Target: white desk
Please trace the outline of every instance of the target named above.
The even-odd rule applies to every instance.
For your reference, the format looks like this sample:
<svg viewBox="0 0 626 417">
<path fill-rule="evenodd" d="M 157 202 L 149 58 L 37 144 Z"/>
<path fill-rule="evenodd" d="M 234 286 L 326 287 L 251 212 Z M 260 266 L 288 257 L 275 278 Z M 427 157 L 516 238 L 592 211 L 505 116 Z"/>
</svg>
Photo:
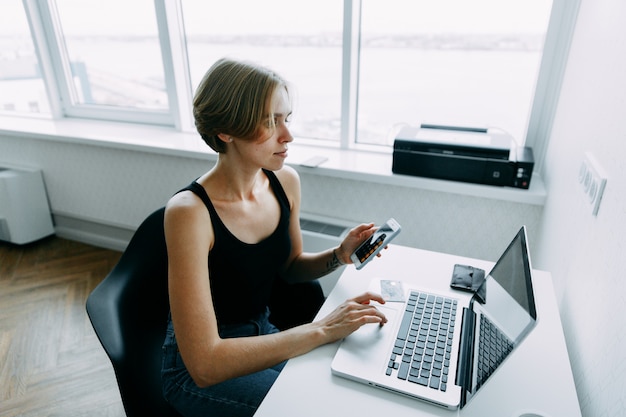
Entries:
<svg viewBox="0 0 626 417">
<path fill-rule="evenodd" d="M 400 417 L 439 416 L 516 417 L 529 413 L 547 417 L 576 417 L 581 416 L 550 273 L 535 270 L 533 280 L 538 318 L 537 325 L 520 346 L 496 372 L 476 396 L 461 411 L 451 411 L 332 375 L 330 365 L 339 343 L 322 346 L 307 354 L 289 361 L 254 417 L 305 416 L 317 417 L 375 415 Z M 344 272 L 319 313 L 320 318 L 345 300 L 366 291 L 372 278 L 400 280 L 441 292 L 450 291 L 463 300 L 467 299 L 466 293 L 450 290 L 449 285 L 453 265 L 457 263 L 470 264 L 489 271 L 493 263 L 394 245 L 390 245 L 381 258 L 373 261 L 360 271 L 350 266 Z"/>
</svg>

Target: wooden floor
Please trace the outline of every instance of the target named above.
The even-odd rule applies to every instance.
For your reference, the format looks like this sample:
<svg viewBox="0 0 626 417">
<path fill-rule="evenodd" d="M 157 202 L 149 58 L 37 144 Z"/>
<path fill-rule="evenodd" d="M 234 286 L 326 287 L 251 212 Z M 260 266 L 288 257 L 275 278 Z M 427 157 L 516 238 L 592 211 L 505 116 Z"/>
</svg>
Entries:
<svg viewBox="0 0 626 417">
<path fill-rule="evenodd" d="M 0 242 L 0 416 L 91 416 L 125 416 L 111 365 L 91 326 L 85 310 L 85 301 L 92 289 L 105 277 L 119 258 L 120 253 L 53 237 L 35 243 L 21 246 Z"/>
</svg>

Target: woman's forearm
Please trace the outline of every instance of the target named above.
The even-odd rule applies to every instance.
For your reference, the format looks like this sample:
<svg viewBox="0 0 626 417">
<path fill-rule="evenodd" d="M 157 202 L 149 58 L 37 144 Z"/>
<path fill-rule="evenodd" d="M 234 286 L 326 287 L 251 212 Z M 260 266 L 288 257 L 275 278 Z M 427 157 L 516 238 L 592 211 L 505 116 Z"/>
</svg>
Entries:
<svg viewBox="0 0 626 417">
<path fill-rule="evenodd" d="M 319 278 L 324 276 L 351 262 L 349 260 L 349 256 L 344 253 L 340 246 L 317 253 L 308 253 L 304 252 L 294 259 L 283 274 L 283 278 L 289 282 L 303 282 Z"/>
</svg>

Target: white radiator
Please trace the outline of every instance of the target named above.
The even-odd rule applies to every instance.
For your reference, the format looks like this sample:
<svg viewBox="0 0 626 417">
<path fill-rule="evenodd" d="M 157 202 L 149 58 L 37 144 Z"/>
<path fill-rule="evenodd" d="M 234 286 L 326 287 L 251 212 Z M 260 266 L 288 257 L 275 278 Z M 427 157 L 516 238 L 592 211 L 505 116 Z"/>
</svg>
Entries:
<svg viewBox="0 0 626 417">
<path fill-rule="evenodd" d="M 354 226 L 336 219 L 327 218 L 311 214 L 301 213 L 300 222 L 303 239 L 303 250 L 306 252 L 319 252 L 339 245 L 350 229 Z M 345 266 L 343 266 L 332 273 L 320 279 L 320 283 L 325 296 L 327 296 L 335 285 Z"/>
<path fill-rule="evenodd" d="M 14 243 L 19 245 L 29 243 L 55 233 L 41 170 L 31 168 L 18 168 L 0 167 L 0 240 Z"/>
</svg>

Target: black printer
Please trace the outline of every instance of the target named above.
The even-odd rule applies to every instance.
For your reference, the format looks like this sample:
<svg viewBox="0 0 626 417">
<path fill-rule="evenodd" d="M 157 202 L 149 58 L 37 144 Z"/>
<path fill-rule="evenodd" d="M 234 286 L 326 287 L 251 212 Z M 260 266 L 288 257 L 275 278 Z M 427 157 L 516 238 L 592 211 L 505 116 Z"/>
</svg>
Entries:
<svg viewBox="0 0 626 417">
<path fill-rule="evenodd" d="M 528 147 L 518 147 L 511 136 L 502 131 L 494 129 L 471 128 L 422 124 L 420 127 L 405 127 L 401 129 L 394 140 L 392 173 L 474 183 L 528 189 L 534 165 L 534 159 L 532 149 Z"/>
</svg>

